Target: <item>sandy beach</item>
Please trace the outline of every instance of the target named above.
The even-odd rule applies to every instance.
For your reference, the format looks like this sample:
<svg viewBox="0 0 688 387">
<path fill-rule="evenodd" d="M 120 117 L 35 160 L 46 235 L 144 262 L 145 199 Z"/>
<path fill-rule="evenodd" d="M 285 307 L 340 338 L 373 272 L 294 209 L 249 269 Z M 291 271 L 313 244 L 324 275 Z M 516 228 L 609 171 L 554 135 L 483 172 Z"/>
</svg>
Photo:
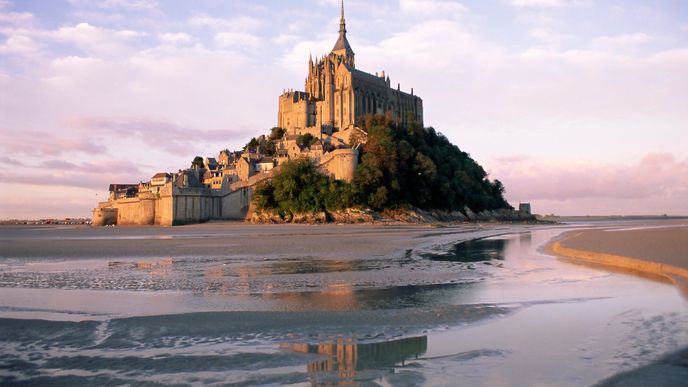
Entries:
<svg viewBox="0 0 688 387">
<path fill-rule="evenodd" d="M 641 275 L 662 278 L 674 283 L 686 293 L 688 281 L 688 224 L 682 221 L 676 221 L 671 223 L 639 228 L 601 228 L 569 232 L 549 245 L 549 249 L 555 254 L 571 260 L 586 264 L 600 265 L 611 268 L 634 272 Z"/>
<path fill-rule="evenodd" d="M 179 256 L 213 256 L 230 254 L 258 256 L 271 255 L 311 255 L 315 252 L 322 258 L 352 258 L 385 255 L 411 248 L 427 237 L 433 237 L 444 234 L 451 235 L 466 233 L 466 239 L 493 234 L 497 230 L 507 228 L 498 225 L 487 227 L 466 224 L 448 229 L 441 229 L 426 225 L 259 225 L 253 225 L 240 222 L 217 222 L 171 228 L 159 227 L 120 227 L 108 228 L 86 227 L 21 227 L 8 226 L 0 228 L 0 258 L 28 259 L 45 257 L 77 259 L 84 258 L 137 258 Z"/>
</svg>

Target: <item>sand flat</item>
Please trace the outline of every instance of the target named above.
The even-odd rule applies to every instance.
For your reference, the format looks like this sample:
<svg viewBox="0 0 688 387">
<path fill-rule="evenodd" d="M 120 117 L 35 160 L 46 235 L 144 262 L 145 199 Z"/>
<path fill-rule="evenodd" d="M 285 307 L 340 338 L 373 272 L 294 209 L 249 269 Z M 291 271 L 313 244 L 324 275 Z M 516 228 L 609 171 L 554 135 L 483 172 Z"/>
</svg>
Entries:
<svg viewBox="0 0 688 387">
<path fill-rule="evenodd" d="M 594 229 L 571 233 L 568 237 L 561 241 L 561 245 L 566 248 L 634 258 L 688 269 L 688 224 L 679 224 L 671 227 L 657 227 L 641 229 L 619 230 Z"/>
<path fill-rule="evenodd" d="M 534 385 L 585 386 L 651 362 L 688 344 L 688 311 L 682 298 L 668 285 L 567 263 L 542 253 L 540 247 L 563 232 L 603 226 L 627 229 L 645 225 L 637 221 L 567 226 L 469 224 L 447 227 L 384 225 L 259 225 L 219 223 L 180 227 L 44 228 L 0 227 L 0 363 L 13 365 L 0 370 L 0 384 L 6 381 L 37 385 L 168 384 L 319 384 Z M 337 354 L 356 354 L 343 370 Z"/>
</svg>

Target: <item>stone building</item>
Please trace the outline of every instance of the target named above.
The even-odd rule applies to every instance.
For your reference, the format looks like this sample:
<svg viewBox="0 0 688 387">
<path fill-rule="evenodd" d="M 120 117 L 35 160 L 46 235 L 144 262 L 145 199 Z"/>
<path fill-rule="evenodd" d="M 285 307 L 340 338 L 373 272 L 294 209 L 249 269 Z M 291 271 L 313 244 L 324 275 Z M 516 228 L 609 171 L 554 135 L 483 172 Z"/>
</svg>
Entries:
<svg viewBox="0 0 688 387">
<path fill-rule="evenodd" d="M 423 125 L 423 106 L 421 97 L 413 95 L 413 88 L 410 94 L 401 91 L 399 83 L 396 88 L 392 88 L 390 79 L 384 72 L 374 75 L 356 69 L 354 52 L 348 40 L 344 12 L 344 6 L 342 2 L 339 36 L 332 50 L 328 55 L 314 61 L 311 56 L 308 66 L 308 75 L 305 82 L 305 91 L 286 91 L 279 98 L 278 126 L 287 130 L 288 134 L 298 134 L 309 133 L 317 137 L 322 133 L 332 134 L 333 132 L 354 129 L 357 118 L 370 114 L 391 114 L 394 119 L 405 125 L 412 121 Z"/>
</svg>

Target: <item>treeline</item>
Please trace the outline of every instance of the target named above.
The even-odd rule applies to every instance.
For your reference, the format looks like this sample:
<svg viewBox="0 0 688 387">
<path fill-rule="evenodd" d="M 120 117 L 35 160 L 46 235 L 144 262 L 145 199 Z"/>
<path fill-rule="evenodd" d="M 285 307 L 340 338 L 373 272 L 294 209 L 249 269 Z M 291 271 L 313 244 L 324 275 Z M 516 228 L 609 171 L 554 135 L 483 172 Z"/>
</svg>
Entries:
<svg viewBox="0 0 688 387">
<path fill-rule="evenodd" d="M 258 208 L 276 210 L 284 214 L 288 213 L 330 211 L 353 207 L 367 207 L 378 210 L 411 206 L 423 209 L 462 210 L 467 207 L 475 212 L 512 207 L 504 200 L 504 187 L 499 180 L 489 181 L 485 170 L 468 155 L 432 128 L 423 128 L 412 124 L 407 128 L 396 125 L 388 116 L 367 116 L 357 124 L 368 133 L 368 138 L 360 153 L 359 164 L 352 183 L 336 181 L 322 174 L 314 164 L 307 160 L 297 160 L 284 164 L 281 172 L 270 181 L 265 182 L 256 189 L 255 198 Z"/>
</svg>

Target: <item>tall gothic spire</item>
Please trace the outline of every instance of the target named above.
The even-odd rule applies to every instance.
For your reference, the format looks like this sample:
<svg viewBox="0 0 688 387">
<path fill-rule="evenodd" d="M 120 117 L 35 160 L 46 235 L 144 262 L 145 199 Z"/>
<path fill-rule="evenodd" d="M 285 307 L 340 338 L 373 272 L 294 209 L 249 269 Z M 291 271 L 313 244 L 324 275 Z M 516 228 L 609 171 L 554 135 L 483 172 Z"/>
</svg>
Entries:
<svg viewBox="0 0 688 387">
<path fill-rule="evenodd" d="M 341 9 L 340 28 L 339 33 L 342 34 L 346 34 L 346 25 L 345 21 L 344 4 L 344 0 L 341 0 Z"/>
<path fill-rule="evenodd" d="M 346 34 L 347 33 L 345 20 L 344 7 L 344 1 L 342 0 L 341 3 L 341 14 L 340 23 L 339 36 L 337 41 L 332 51 L 335 52 L 343 51 L 346 54 L 352 56 L 354 55 L 353 51 L 347 39 Z"/>
</svg>

